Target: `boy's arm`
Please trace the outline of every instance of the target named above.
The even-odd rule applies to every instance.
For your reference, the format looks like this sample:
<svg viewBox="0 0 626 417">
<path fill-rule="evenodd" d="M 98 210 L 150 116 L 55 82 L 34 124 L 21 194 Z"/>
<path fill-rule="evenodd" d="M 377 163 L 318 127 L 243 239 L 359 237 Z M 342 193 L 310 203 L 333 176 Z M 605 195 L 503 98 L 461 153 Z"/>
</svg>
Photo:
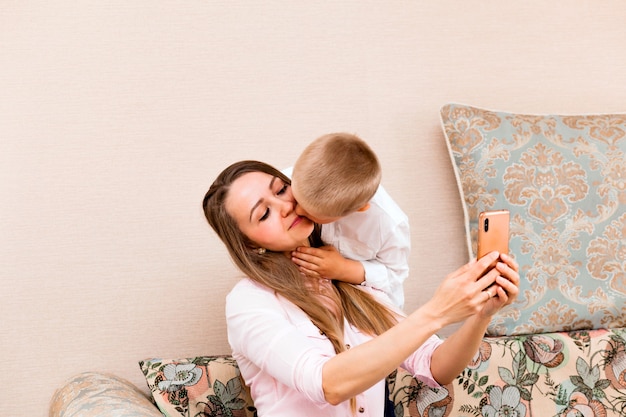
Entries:
<svg viewBox="0 0 626 417">
<path fill-rule="evenodd" d="M 390 231 L 386 240 L 376 255 L 376 259 L 361 261 L 365 272 L 365 281 L 363 284 L 383 291 L 388 295 L 393 303 L 402 309 L 404 304 L 404 297 L 403 284 L 409 273 L 409 262 L 411 247 L 410 233 L 408 221 L 404 221 L 397 224 L 394 229 Z"/>
</svg>

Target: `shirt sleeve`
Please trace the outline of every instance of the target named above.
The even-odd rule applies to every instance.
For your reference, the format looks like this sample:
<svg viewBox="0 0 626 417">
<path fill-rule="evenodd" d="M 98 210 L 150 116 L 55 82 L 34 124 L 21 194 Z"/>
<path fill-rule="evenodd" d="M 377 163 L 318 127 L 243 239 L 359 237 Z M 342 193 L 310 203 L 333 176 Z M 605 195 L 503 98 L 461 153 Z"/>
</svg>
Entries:
<svg viewBox="0 0 626 417">
<path fill-rule="evenodd" d="M 312 401 L 321 403 L 325 402 L 322 386 L 322 367 L 335 354 L 330 342 L 308 318 L 303 312 L 285 300 L 280 298 L 272 292 L 245 279 L 233 288 L 226 299 L 226 317 L 229 342 L 234 353 L 238 352 L 262 371 L 270 375 L 279 382 L 300 392 Z"/>
<path fill-rule="evenodd" d="M 369 260 L 361 261 L 365 271 L 365 280 L 364 285 L 379 289 L 388 294 L 394 304 L 402 309 L 404 305 L 404 297 L 403 284 L 409 273 L 408 259 L 410 258 L 411 245 L 410 238 L 410 231 L 408 221 L 402 221 L 397 224 L 393 230 L 391 230 L 381 249 L 377 254 L 375 259 Z"/>
<path fill-rule="evenodd" d="M 425 343 L 416 351 L 403 362 L 402 367 L 414 375 L 413 376 L 425 383 L 432 388 L 437 388 L 441 386 L 434 378 L 431 372 L 430 366 L 433 353 L 444 341 L 437 336 L 433 335 L 427 339 Z"/>
</svg>

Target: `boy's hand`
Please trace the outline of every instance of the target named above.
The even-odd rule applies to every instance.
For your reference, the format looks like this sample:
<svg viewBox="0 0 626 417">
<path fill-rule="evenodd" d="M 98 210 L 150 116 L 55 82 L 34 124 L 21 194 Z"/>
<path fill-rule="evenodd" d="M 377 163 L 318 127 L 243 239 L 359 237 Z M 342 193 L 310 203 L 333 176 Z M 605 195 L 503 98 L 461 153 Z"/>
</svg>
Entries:
<svg viewBox="0 0 626 417">
<path fill-rule="evenodd" d="M 324 246 L 319 248 L 315 248 L 302 246 L 291 252 L 291 259 L 299 268 L 301 272 L 307 275 L 326 279 L 343 281 L 355 284 L 360 284 L 365 280 L 363 267 L 360 262 L 344 258 L 333 246 Z"/>
</svg>

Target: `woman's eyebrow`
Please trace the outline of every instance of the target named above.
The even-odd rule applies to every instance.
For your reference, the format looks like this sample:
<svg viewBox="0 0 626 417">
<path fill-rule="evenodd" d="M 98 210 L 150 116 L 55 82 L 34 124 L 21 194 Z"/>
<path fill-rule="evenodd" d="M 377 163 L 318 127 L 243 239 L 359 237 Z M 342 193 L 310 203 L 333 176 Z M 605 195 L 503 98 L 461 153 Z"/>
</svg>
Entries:
<svg viewBox="0 0 626 417">
<path fill-rule="evenodd" d="M 251 209 L 250 212 L 249 220 L 251 223 L 253 213 L 255 210 L 264 200 L 262 197 Z M 279 177 L 273 176 L 269 184 L 269 186 L 270 192 L 273 188 L 273 185 L 276 179 Z"/>
</svg>

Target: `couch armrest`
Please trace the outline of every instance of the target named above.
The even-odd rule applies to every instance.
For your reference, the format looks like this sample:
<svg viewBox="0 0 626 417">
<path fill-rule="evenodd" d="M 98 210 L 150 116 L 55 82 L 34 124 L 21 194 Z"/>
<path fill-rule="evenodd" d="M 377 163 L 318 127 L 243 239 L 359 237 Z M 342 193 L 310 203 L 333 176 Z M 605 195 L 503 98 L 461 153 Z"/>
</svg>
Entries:
<svg viewBox="0 0 626 417">
<path fill-rule="evenodd" d="M 72 377 L 61 387 L 55 392 L 51 400 L 49 413 L 49 417 L 85 417 L 89 416 L 108 417 L 163 417 L 154 404 L 136 387 L 130 382 L 111 374 L 92 372 L 85 372 Z"/>
</svg>

